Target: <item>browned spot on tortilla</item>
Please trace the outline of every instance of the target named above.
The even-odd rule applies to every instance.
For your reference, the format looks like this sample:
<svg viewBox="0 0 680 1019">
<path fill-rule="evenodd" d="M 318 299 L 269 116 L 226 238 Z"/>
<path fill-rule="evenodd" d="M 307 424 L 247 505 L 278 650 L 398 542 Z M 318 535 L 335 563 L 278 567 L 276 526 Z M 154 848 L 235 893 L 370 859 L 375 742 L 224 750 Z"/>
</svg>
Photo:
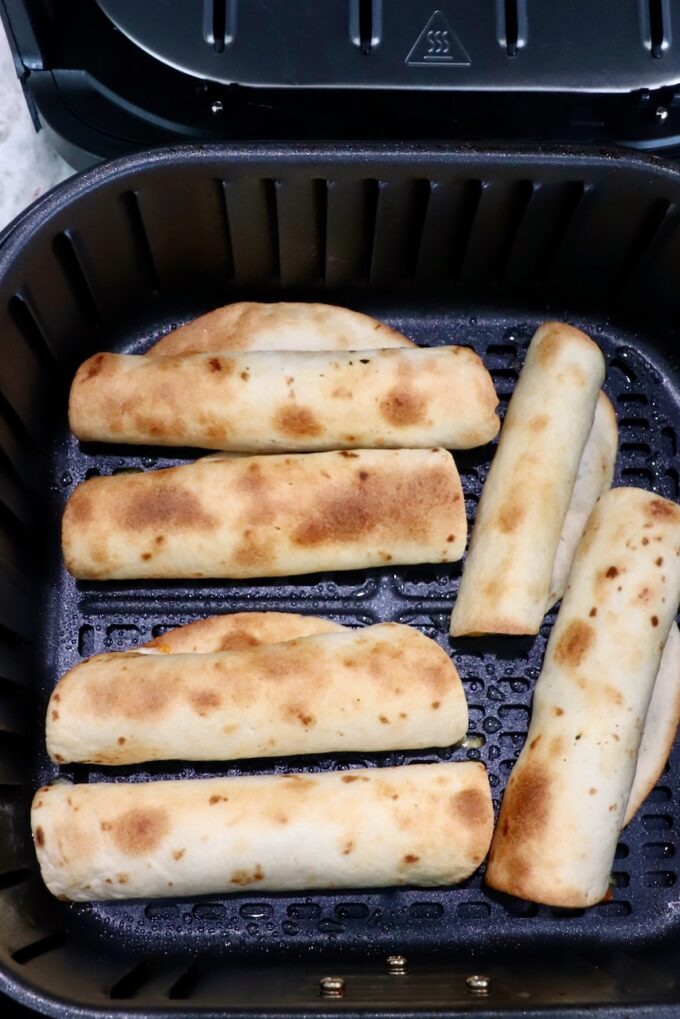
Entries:
<svg viewBox="0 0 680 1019">
<path fill-rule="evenodd" d="M 550 812 L 551 792 L 551 777 L 544 767 L 537 763 L 526 766 L 516 778 L 509 781 L 503 803 L 503 817 L 513 824 L 513 829 L 518 830 L 530 837 L 540 834 L 545 826 Z"/>
<path fill-rule="evenodd" d="M 613 812 L 617 810 L 617 803 L 612 803 L 614 804 L 610 804 L 608 808 L 608 812 Z"/>
<path fill-rule="evenodd" d="M 164 809 L 157 807 L 132 808 L 114 820 L 112 838 L 121 852 L 128 855 L 137 856 L 151 852 L 160 844 L 170 829 L 170 824 L 168 814 Z"/>
<path fill-rule="evenodd" d="M 645 604 L 650 601 L 652 594 L 649 587 L 645 586 L 638 594 L 638 599 L 643 601 Z"/>
<path fill-rule="evenodd" d="M 368 480 L 369 476 L 369 472 L 366 470 L 360 470 L 358 473 L 358 478 L 359 476 L 360 481 L 364 481 Z"/>
<path fill-rule="evenodd" d="M 313 779 L 297 774 L 292 774 L 284 777 L 282 781 L 286 786 L 289 791 L 304 791 L 315 787 L 316 783 Z"/>
<path fill-rule="evenodd" d="M 38 826 L 35 833 L 35 840 L 38 847 L 43 848 L 45 844 L 45 836 L 42 827 Z"/>
<path fill-rule="evenodd" d="M 642 538 L 642 545 L 645 546 L 649 544 L 649 540 L 646 536 Z"/>
<path fill-rule="evenodd" d="M 273 820 L 277 823 L 282 825 L 286 825 L 289 821 L 288 815 L 287 815 L 282 811 L 275 811 L 273 815 Z"/>
<path fill-rule="evenodd" d="M 209 797 L 209 805 L 215 805 L 220 802 L 228 802 L 228 797 L 220 795 L 214 794 Z"/>
<path fill-rule="evenodd" d="M 651 623 L 653 627 L 657 627 L 659 622 L 658 616 L 654 615 L 651 618 Z"/>
<path fill-rule="evenodd" d="M 342 777 L 342 783 L 350 783 L 355 782 L 359 780 L 360 776 L 350 775 L 346 775 Z"/>
<path fill-rule="evenodd" d="M 623 705 L 623 696 L 619 690 L 609 684 L 605 684 L 603 688 L 603 692 L 606 699 L 618 706 Z"/>
<path fill-rule="evenodd" d="M 60 700 L 60 694 L 57 690 L 53 695 L 53 699 L 55 702 L 59 702 Z"/>
<path fill-rule="evenodd" d="M 208 364 L 211 372 L 222 372 L 222 365 L 220 360 L 217 356 L 209 359 Z"/>
<path fill-rule="evenodd" d="M 59 719 L 59 713 L 55 708 L 51 713 L 52 720 L 56 721 L 57 720 Z"/>
<path fill-rule="evenodd" d="M 652 517 L 657 518 L 664 518 L 666 519 L 674 517 L 678 515 L 678 508 L 666 500 L 658 499 L 653 499 L 649 505 L 649 512 Z"/>
<path fill-rule="evenodd" d="M 112 675 L 88 686 L 87 695 L 88 706 L 93 715 L 104 718 L 117 713 L 128 719 L 143 719 L 159 715 L 168 708 L 176 687 L 173 677 L 147 676 L 142 683 L 136 678 L 130 676 Z"/>
<path fill-rule="evenodd" d="M 193 709 L 200 715 L 204 715 L 213 710 L 219 708 L 222 702 L 220 695 L 214 689 L 206 688 L 201 688 L 188 691 L 187 697 Z"/>
<path fill-rule="evenodd" d="M 541 739 L 541 735 L 540 734 L 534 738 L 529 745 L 529 749 L 532 750 L 534 749 Z"/>
<path fill-rule="evenodd" d="M 260 864 L 256 864 L 252 872 L 250 872 L 246 869 L 240 869 L 234 872 L 230 879 L 231 883 L 239 885 L 245 885 L 257 882 L 263 880 L 265 876 Z"/>
<path fill-rule="evenodd" d="M 255 646 L 259 646 L 260 642 L 254 636 L 242 631 L 226 635 L 220 642 L 220 650 L 227 651 L 244 650 Z"/>
<path fill-rule="evenodd" d="M 457 792 L 451 799 L 451 806 L 455 816 L 460 819 L 462 823 L 471 828 L 478 828 L 486 823 L 489 817 L 489 805 L 482 792 L 474 787 Z"/>
<path fill-rule="evenodd" d="M 117 875 L 117 880 L 119 884 L 127 884 L 129 881 L 129 875 L 126 873 L 121 873 Z"/>
<path fill-rule="evenodd" d="M 297 405 L 286 404 L 279 407 L 274 415 L 273 424 L 282 434 L 293 437 L 318 436 L 323 431 L 321 424 L 312 412 L 307 408 Z"/>
<path fill-rule="evenodd" d="M 592 618 L 596 616 L 597 614 L 597 608 L 593 606 L 590 610 L 589 615 Z"/>
<path fill-rule="evenodd" d="M 352 853 L 356 844 L 352 840 L 348 840 L 344 845 L 342 851 L 342 855 L 348 855 Z"/>
<path fill-rule="evenodd" d="M 233 553 L 234 561 L 243 566 L 252 566 L 266 569 L 271 565 L 274 559 L 273 546 L 271 542 L 264 541 L 254 536 L 251 529 L 246 528 L 243 539 L 238 545 Z"/>
<path fill-rule="evenodd" d="M 101 821 L 100 823 L 100 827 L 102 831 L 110 831 L 112 827 L 112 823 L 108 821 Z"/>
<path fill-rule="evenodd" d="M 543 413 L 532 417 L 527 423 L 530 430 L 538 432 L 544 430 L 549 422 L 549 417 Z"/>
<path fill-rule="evenodd" d="M 303 727 L 307 728 L 316 725 L 316 718 L 311 714 L 306 712 L 302 709 L 294 707 L 290 707 L 288 710 L 300 723 Z"/>
<path fill-rule="evenodd" d="M 339 452 L 341 456 L 347 458 L 358 458 L 360 454 L 350 451 L 343 450 Z"/>
<path fill-rule="evenodd" d="M 106 357 L 105 353 L 99 353 L 88 360 L 82 367 L 83 377 L 82 381 L 87 381 L 97 376 L 102 371 L 103 363 Z"/>
<path fill-rule="evenodd" d="M 172 854 L 173 858 L 173 859 L 178 860 L 177 861 L 181 859 L 185 853 L 185 849 L 177 849 L 179 850 L 174 850 Z"/>
<path fill-rule="evenodd" d="M 619 571 L 616 566 L 611 566 L 606 570 L 605 575 L 607 578 L 612 579 L 618 576 Z"/>
<path fill-rule="evenodd" d="M 410 426 L 419 423 L 425 419 L 426 398 L 408 385 L 402 384 L 394 386 L 381 400 L 379 406 L 382 416 L 391 424 L 396 427 Z"/>
<path fill-rule="evenodd" d="M 118 738 L 118 744 L 121 745 L 125 744 L 126 740 L 126 738 L 122 736 Z"/>
<path fill-rule="evenodd" d="M 348 485 L 339 485 L 337 491 L 321 497 L 307 512 L 290 537 L 294 544 L 306 546 L 328 543 L 352 543 L 378 532 L 381 541 L 400 538 L 407 532 L 413 541 L 429 537 L 433 521 L 441 520 L 442 513 L 450 512 L 460 497 L 455 473 L 442 462 L 413 469 L 406 476 L 402 470 L 373 470 L 369 479 L 364 479 L 353 488 Z"/>
<path fill-rule="evenodd" d="M 594 787 L 590 787 L 589 791 L 589 795 L 594 795 L 597 793 L 597 789 Z"/>
<path fill-rule="evenodd" d="M 503 533 L 510 533 L 518 527 L 525 515 L 525 509 L 523 505 L 518 502 L 510 502 L 502 507 L 498 515 L 497 522 L 499 530 Z"/>
<path fill-rule="evenodd" d="M 67 504 L 67 514 L 73 524 L 82 525 L 89 523 L 93 517 L 93 512 L 91 502 L 81 487 L 77 487 L 70 497 Z"/>
<path fill-rule="evenodd" d="M 379 717 L 379 721 L 383 724 L 390 724 L 390 721 L 388 717 L 384 715 L 380 715 Z"/>
<path fill-rule="evenodd" d="M 54 756 L 54 760 L 58 763 L 62 763 L 65 761 L 64 760 L 63 756 L 55 752 Z"/>
<path fill-rule="evenodd" d="M 578 667 L 582 662 L 594 642 L 594 632 L 591 626 L 580 620 L 576 619 L 569 623 L 558 640 L 554 653 L 555 661 L 560 664 L 572 667 Z"/>
<path fill-rule="evenodd" d="M 437 700 L 431 703 L 431 708 L 435 710 L 439 709 L 441 702 Z"/>
<path fill-rule="evenodd" d="M 240 373 L 241 380 L 248 381 L 250 376 L 248 371 L 245 370 Z"/>
<path fill-rule="evenodd" d="M 152 557 L 152 553 L 146 552 L 147 553 L 142 553 L 142 557 L 141 555 L 142 560 L 147 561 L 151 559 Z"/>
<path fill-rule="evenodd" d="M 146 483 L 137 490 L 117 501 L 112 496 L 112 506 L 116 507 L 118 522 L 122 527 L 132 530 L 141 530 L 158 527 L 211 529 L 217 524 L 216 518 L 205 511 L 196 495 L 174 483 L 166 483 L 158 484 L 158 479 L 153 479 L 153 485 Z"/>
<path fill-rule="evenodd" d="M 655 560 L 655 564 L 659 567 L 661 567 L 663 564 L 663 558 L 661 557 L 659 557 Z"/>
<path fill-rule="evenodd" d="M 412 853 L 408 853 L 403 856 L 403 862 L 410 865 L 416 863 L 421 858 L 416 854 Z"/>
</svg>

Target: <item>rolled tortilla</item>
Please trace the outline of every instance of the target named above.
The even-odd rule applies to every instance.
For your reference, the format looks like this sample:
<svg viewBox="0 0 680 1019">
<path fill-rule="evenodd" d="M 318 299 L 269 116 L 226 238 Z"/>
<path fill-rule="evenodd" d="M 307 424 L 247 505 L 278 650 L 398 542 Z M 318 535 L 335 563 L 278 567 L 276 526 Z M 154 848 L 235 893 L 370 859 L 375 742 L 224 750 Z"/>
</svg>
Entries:
<svg viewBox="0 0 680 1019">
<path fill-rule="evenodd" d="M 82 440 L 197 447 L 248 452 L 312 451 L 348 448 L 444 447 L 465 449 L 489 442 L 498 433 L 497 398 L 491 378 L 478 355 L 464 346 L 344 352 L 315 351 L 208 353 L 149 358 L 141 356 L 97 353 L 80 367 L 72 384 L 69 403 L 70 427 Z"/>
<path fill-rule="evenodd" d="M 618 429 L 615 411 L 606 394 L 601 391 L 597 401 L 593 423 L 581 457 L 567 512 L 556 551 L 546 611 L 561 599 L 577 547 L 591 513 L 599 497 L 611 488 L 614 474 L 618 442 Z"/>
<path fill-rule="evenodd" d="M 63 675 L 52 693 L 47 714 L 47 750 L 54 761 L 118 765 L 165 759 L 218 760 L 345 751 L 376 751 L 451 745 L 464 737 L 468 721 L 465 694 L 454 663 L 436 642 L 406 624 L 385 623 L 358 630 L 322 634 L 244 650 L 199 654 L 141 654 L 130 652 L 96 655 Z"/>
<path fill-rule="evenodd" d="M 680 632 L 676 623 L 672 625 L 665 645 L 644 724 L 637 760 L 635 775 L 622 825 L 628 825 L 660 778 L 671 751 L 680 722 Z"/>
<path fill-rule="evenodd" d="M 451 455 L 443 449 L 381 451 L 349 451 L 303 455 L 250 457 L 187 465 L 159 471 L 91 478 L 76 488 L 67 502 L 62 527 L 62 541 L 67 570 L 80 579 L 247 577 L 283 576 L 330 570 L 346 570 L 378 565 L 454 561 L 462 557 L 466 536 L 466 520 L 460 479 Z"/>
<path fill-rule="evenodd" d="M 469 550 L 451 622 L 452 636 L 487 634 L 537 634 L 548 605 L 553 567 L 582 454 L 593 423 L 600 386 L 604 377 L 604 360 L 598 346 L 581 331 L 560 323 L 546 323 L 538 329 L 530 344 L 524 366 L 509 405 L 497 449 L 480 500 Z"/>
<path fill-rule="evenodd" d="M 358 350 L 416 346 L 400 333 L 368 316 L 346 308 L 317 303 L 278 302 L 274 303 L 238 302 L 214 310 L 169 333 L 150 348 L 148 355 L 166 355 L 239 350 Z"/>
<path fill-rule="evenodd" d="M 493 816 L 489 783 L 484 766 L 476 761 L 308 774 L 274 775 L 137 783 L 58 785 L 40 788 L 32 802 L 32 830 L 43 879 L 54 896 L 77 901 L 252 891 L 256 892 L 403 885 L 428 886 L 456 884 L 470 875 L 484 859 L 491 838 Z"/>
<path fill-rule="evenodd" d="M 207 653 L 243 650 L 265 644 L 273 644 L 304 637 L 326 633 L 343 632 L 345 627 L 324 618 L 283 612 L 241 612 L 208 617 L 183 626 L 177 627 L 145 643 L 142 647 L 172 654 L 195 653 Z"/>
<path fill-rule="evenodd" d="M 600 901 L 606 892 L 616 846 L 631 793 L 642 732 L 662 654 L 680 599 L 680 507 L 653 494 L 632 488 L 618 488 L 601 497 L 580 542 L 534 695 L 532 718 L 526 744 L 512 772 L 504 796 L 486 874 L 487 883 L 498 890 L 546 904 L 567 907 L 584 907 Z"/>
</svg>

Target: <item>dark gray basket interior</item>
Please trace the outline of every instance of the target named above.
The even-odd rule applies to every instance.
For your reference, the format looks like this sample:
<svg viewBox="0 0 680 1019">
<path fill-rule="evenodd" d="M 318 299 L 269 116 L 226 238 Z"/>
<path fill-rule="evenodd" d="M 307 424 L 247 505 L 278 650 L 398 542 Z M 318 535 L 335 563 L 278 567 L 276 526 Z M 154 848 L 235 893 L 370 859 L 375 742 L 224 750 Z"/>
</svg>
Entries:
<svg viewBox="0 0 680 1019">
<path fill-rule="evenodd" d="M 444 759 L 483 759 L 497 803 L 526 731 L 532 690 L 553 616 L 547 618 L 539 637 L 449 641 L 447 624 L 461 568 L 429 566 L 294 578 L 289 582 L 75 583 L 62 569 L 58 528 L 65 497 L 83 478 L 134 467 L 145 470 L 189 460 L 196 452 L 80 445 L 68 435 L 64 403 L 72 371 L 83 357 L 98 349 L 140 351 L 173 325 L 220 303 L 241 299 L 318 299 L 369 310 L 422 344 L 469 343 L 485 358 L 505 407 L 535 324 L 548 315 L 566 318 L 592 333 L 608 356 L 607 390 L 619 414 L 620 452 L 616 480 L 680 498 L 677 449 L 680 426 L 679 316 L 680 175 L 656 162 L 618 153 L 331 150 L 182 149 L 126 159 L 69 182 L 23 217 L 0 246 L 0 707 L 0 987 L 37 1007 L 68 1016 L 76 1005 L 154 1010 L 317 1010 L 319 965 L 348 974 L 344 1010 L 508 1009 L 590 1003 L 620 1015 L 621 1002 L 648 1003 L 657 1016 L 680 999 L 675 983 L 680 934 L 676 852 L 680 817 L 679 753 L 617 847 L 611 901 L 584 912 L 539 907 L 484 890 L 480 872 L 458 889 L 272 895 L 71 905 L 54 902 L 41 885 L 27 821 L 32 790 L 59 773 L 44 754 L 44 705 L 59 675 L 85 655 L 133 646 L 169 628 L 214 612 L 265 608 L 316 613 L 356 626 L 387 620 L 407 621 L 437 639 L 454 657 L 468 693 L 472 731 L 483 745 L 414 754 L 343 755 L 193 767 L 184 763 L 107 770 L 77 765 L 60 773 L 79 781 L 365 766 Z M 471 519 L 493 450 L 489 447 L 457 455 Z M 483 1001 L 465 996 L 464 974 L 482 966 L 495 976 L 492 996 Z M 382 975 L 384 957 L 394 951 L 410 956 L 412 975 L 398 980 Z"/>
</svg>

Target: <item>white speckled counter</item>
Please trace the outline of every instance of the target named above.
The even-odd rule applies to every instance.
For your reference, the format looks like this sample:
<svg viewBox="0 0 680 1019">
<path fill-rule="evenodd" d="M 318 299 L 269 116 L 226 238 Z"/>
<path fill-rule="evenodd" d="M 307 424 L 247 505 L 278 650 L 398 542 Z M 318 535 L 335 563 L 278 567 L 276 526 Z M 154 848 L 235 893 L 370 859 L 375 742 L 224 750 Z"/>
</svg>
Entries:
<svg viewBox="0 0 680 1019">
<path fill-rule="evenodd" d="M 43 193 L 73 173 L 71 169 L 49 143 L 43 133 L 36 133 L 19 84 L 7 39 L 0 23 L 0 230 L 22 210 Z"/>
</svg>

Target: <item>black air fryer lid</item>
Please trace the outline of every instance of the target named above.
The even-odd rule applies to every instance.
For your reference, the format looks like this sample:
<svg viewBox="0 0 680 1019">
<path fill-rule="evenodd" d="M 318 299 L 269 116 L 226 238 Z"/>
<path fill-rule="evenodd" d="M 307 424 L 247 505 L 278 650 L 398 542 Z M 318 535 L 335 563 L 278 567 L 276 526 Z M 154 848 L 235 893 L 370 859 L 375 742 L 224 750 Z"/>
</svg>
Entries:
<svg viewBox="0 0 680 1019">
<path fill-rule="evenodd" d="M 617 141 L 642 147 L 667 149 L 680 142 L 680 113 L 675 105 L 680 79 L 680 0 L 571 0 L 568 4 L 535 0 L 442 0 L 436 9 L 428 0 L 326 0 L 312 4 L 303 0 L 0 0 L 29 104 L 68 160 L 78 166 L 140 148 L 182 140 L 291 139 L 453 140 L 458 139 Z"/>
</svg>

